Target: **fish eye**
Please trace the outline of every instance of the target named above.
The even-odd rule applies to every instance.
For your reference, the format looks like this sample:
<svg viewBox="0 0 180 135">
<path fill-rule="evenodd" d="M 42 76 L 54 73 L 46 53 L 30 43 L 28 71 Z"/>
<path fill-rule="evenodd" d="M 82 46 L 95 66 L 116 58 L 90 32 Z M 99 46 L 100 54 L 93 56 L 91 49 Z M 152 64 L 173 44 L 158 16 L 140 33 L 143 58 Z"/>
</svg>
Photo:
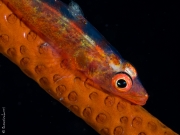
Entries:
<svg viewBox="0 0 180 135">
<path fill-rule="evenodd" d="M 121 72 L 117 74 L 112 78 L 112 85 L 115 89 L 116 90 L 120 92 L 126 92 L 130 90 L 132 86 L 132 80 L 130 76 L 126 73 L 122 72 Z"/>
<path fill-rule="evenodd" d="M 118 79 L 116 83 L 118 84 L 116 84 L 118 88 L 125 88 L 127 85 L 126 80 L 122 79 L 119 79 L 119 81 Z"/>
</svg>

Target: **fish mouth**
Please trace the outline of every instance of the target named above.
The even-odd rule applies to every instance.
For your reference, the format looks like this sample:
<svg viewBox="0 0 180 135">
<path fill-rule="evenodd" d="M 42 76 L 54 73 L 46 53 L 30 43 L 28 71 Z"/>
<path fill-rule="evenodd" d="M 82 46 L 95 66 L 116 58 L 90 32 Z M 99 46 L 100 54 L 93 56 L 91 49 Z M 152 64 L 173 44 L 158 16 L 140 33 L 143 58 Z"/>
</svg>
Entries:
<svg viewBox="0 0 180 135">
<path fill-rule="evenodd" d="M 148 94 L 143 95 L 145 96 L 137 96 L 134 98 L 128 98 L 127 96 L 126 100 L 128 100 L 132 103 L 137 105 L 141 105 L 141 106 L 145 105 L 147 101 L 149 96 L 148 95 Z"/>
<path fill-rule="evenodd" d="M 132 91 L 125 93 L 120 93 L 117 95 L 116 93 L 115 95 L 119 96 L 119 97 L 124 99 L 131 103 L 131 104 L 138 105 L 142 106 L 146 104 L 147 101 L 149 96 L 148 95 L 145 90 L 146 89 L 141 89 L 140 91 L 142 92 L 138 93 L 137 91 Z"/>
<path fill-rule="evenodd" d="M 132 104 L 136 105 L 140 105 L 141 106 L 145 105 L 147 101 L 149 96 L 147 95 L 149 94 L 146 94 L 142 96 L 133 96 L 127 95 L 119 96 L 122 98 L 126 100 Z"/>
</svg>

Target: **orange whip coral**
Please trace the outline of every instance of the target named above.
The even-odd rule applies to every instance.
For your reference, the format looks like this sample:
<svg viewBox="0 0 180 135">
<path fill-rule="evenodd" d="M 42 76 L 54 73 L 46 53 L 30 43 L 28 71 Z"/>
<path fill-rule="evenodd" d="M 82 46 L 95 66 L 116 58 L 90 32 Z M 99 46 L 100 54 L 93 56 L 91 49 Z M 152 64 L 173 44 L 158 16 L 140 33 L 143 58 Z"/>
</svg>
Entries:
<svg viewBox="0 0 180 135">
<path fill-rule="evenodd" d="M 80 72 L 73 74 L 68 70 L 66 61 L 61 59 L 58 54 L 53 52 L 53 48 L 37 34 L 27 27 L 23 22 L 22 18 L 18 19 L 18 17 L 10 9 L 6 6 L 7 2 L 8 1 L 4 1 L 6 4 L 1 2 L 0 9 L 1 16 L 0 21 L 0 52 L 21 68 L 22 71 L 28 76 L 33 79 L 49 94 L 64 105 L 70 110 L 74 113 L 81 118 L 92 127 L 100 134 L 112 134 L 119 135 L 123 134 L 142 135 L 154 134 L 161 135 L 175 135 L 175 133 L 164 125 L 158 120 L 151 115 L 145 110 L 140 106 L 132 104 L 125 100 L 111 94 L 106 93 L 96 86 L 94 86 L 95 84 Z"/>
</svg>

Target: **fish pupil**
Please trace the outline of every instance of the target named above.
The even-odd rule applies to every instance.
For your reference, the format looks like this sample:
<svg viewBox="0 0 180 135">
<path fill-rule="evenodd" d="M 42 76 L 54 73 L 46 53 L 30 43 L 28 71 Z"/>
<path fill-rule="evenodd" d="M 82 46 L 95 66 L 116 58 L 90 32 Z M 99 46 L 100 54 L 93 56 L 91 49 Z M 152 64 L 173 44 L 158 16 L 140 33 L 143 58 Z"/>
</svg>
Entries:
<svg viewBox="0 0 180 135">
<path fill-rule="evenodd" d="M 121 79 L 117 81 L 117 86 L 120 88 L 125 88 L 127 85 L 126 81 L 123 79 Z"/>
</svg>

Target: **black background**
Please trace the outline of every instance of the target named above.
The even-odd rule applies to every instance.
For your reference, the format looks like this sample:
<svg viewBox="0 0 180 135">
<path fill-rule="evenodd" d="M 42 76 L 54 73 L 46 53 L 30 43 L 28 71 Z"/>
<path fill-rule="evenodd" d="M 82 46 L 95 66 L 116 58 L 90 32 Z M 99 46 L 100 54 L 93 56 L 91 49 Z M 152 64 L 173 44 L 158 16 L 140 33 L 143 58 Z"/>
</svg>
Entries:
<svg viewBox="0 0 180 135">
<path fill-rule="evenodd" d="M 113 0 L 76 0 L 82 9 L 88 21 L 97 28 L 100 32 L 121 54 L 123 58 L 131 62 L 136 68 L 142 83 L 149 93 L 149 99 L 147 103 L 144 107 L 146 109 L 166 125 L 178 133 L 180 133 L 179 123 L 180 121 L 180 102 L 179 61 L 179 37 L 177 27 L 177 21 L 179 17 L 178 10 L 178 5 L 176 2 L 170 1 L 157 2 L 140 0 L 123 0 L 119 1 Z M 49 135 L 97 135 L 95 131 L 58 102 L 53 99 L 32 80 L 27 77 L 21 72 L 19 68 L 2 55 L 0 55 L 0 76 L 1 106 L 6 108 L 6 133 L 10 135 L 14 134 L 19 135 L 23 134 L 30 135 L 42 134 Z M 63 2 L 68 3 L 68 1 L 64 1 Z"/>
</svg>

